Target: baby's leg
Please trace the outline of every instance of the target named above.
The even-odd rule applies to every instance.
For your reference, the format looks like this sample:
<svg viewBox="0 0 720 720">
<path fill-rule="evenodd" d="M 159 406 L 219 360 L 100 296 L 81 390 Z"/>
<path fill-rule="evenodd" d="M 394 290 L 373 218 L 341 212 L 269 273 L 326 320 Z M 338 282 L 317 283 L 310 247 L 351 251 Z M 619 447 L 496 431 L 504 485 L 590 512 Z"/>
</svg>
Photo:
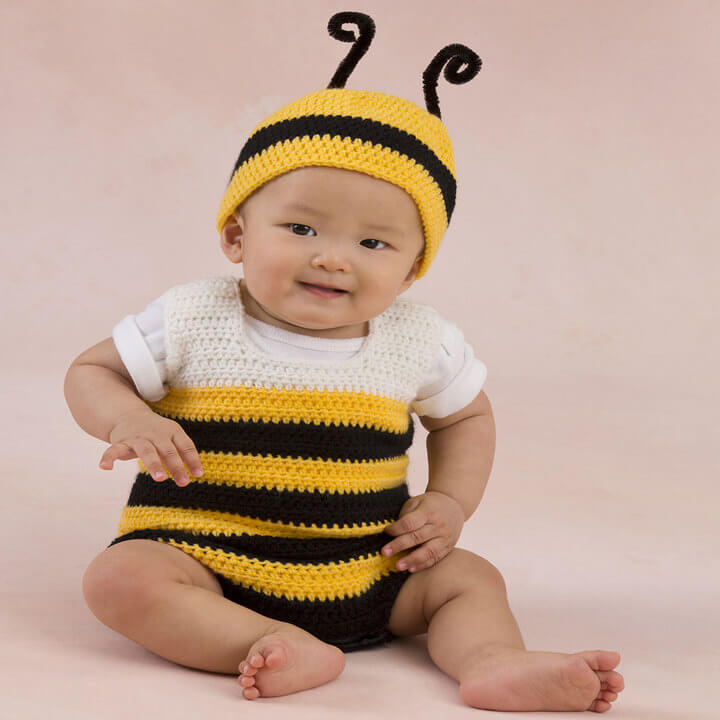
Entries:
<svg viewBox="0 0 720 720">
<path fill-rule="evenodd" d="M 87 605 L 101 622 L 158 655 L 181 665 L 220 673 L 237 674 L 245 659 L 272 657 L 269 670 L 274 672 L 274 690 L 263 694 L 285 694 L 323 684 L 337 677 L 344 667 L 344 656 L 338 647 L 325 643 L 299 627 L 266 617 L 225 598 L 220 585 L 212 572 L 193 557 L 178 548 L 153 540 L 136 539 L 121 542 L 106 549 L 91 562 L 83 576 L 83 591 Z M 253 688 L 243 692 L 250 699 L 256 697 L 257 690 Z"/>
<path fill-rule="evenodd" d="M 429 654 L 437 666 L 460 683 L 460 697 L 471 706 L 491 710 L 523 711 L 552 710 L 564 711 L 579 710 L 607 711 L 624 686 L 623 676 L 613 670 L 620 660 L 619 653 L 596 650 L 570 654 L 564 653 L 527 651 L 516 621 L 508 605 L 505 584 L 501 574 L 491 563 L 465 549 L 455 548 L 449 555 L 431 568 L 418 572 L 407 580 L 396 600 L 388 628 L 395 634 L 404 635 L 427 631 Z"/>
<path fill-rule="evenodd" d="M 467 583 L 463 591 L 446 603 L 433 615 L 428 632 L 428 642 L 430 653 L 437 664 L 452 671 L 460 682 L 460 695 L 466 703 L 480 708 L 515 711 L 573 711 L 582 710 L 607 711 L 621 688 L 622 676 L 610 672 L 621 659 L 615 652 L 593 651 L 574 654 L 526 651 L 519 629 L 508 605 L 504 580 L 497 568 L 478 556 L 469 552 L 463 561 Z"/>
</svg>

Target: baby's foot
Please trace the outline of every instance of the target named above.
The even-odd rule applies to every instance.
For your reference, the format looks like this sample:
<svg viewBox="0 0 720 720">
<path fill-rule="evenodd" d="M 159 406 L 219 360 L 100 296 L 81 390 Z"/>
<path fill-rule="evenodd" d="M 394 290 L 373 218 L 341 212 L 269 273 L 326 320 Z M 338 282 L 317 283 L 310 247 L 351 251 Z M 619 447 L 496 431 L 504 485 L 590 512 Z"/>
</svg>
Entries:
<svg viewBox="0 0 720 720">
<path fill-rule="evenodd" d="M 590 710 L 596 712 L 606 712 L 625 686 L 623 676 L 611 670 L 620 662 L 620 654 L 608 651 L 587 651 L 571 654 L 529 651 L 507 648 L 495 654 L 485 655 L 470 663 L 460 682 L 460 694 L 463 701 L 474 707 L 490 710 L 525 711 L 567 711 Z"/>
<path fill-rule="evenodd" d="M 263 636 L 252 645 L 245 660 L 239 665 L 240 675 L 237 681 L 244 687 L 243 696 L 248 699 L 284 695 L 310 688 L 326 683 L 340 675 L 345 665 L 345 654 L 337 647 L 326 643 L 300 628 L 290 625 L 283 625 L 271 633 Z"/>
</svg>

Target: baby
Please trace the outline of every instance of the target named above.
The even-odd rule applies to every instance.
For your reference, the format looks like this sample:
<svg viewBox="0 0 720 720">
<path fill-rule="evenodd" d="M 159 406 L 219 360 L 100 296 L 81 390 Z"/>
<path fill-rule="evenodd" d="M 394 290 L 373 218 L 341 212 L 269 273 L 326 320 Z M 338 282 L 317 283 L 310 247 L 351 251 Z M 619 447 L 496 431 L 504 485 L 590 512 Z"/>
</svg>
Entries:
<svg viewBox="0 0 720 720">
<path fill-rule="evenodd" d="M 109 443 L 99 467 L 110 469 L 115 460 L 138 459 L 139 469 L 122 515 L 117 538 L 91 562 L 82 580 L 86 603 L 101 622 L 164 658 L 189 667 L 237 675 L 245 699 L 284 695 L 330 682 L 343 671 L 346 653 L 424 632 L 434 664 L 457 681 L 461 698 L 470 706 L 493 710 L 608 710 L 624 686 L 617 652 L 590 650 L 572 654 L 528 651 L 509 607 L 503 577 L 489 561 L 455 545 L 484 492 L 494 456 L 495 430 L 490 402 L 482 388 L 487 373 L 458 329 L 431 307 L 399 296 L 430 267 L 452 213 L 456 183 L 451 146 L 432 92 L 444 58 L 454 82 L 465 82 L 480 70 L 479 58 L 466 47 L 445 47 L 425 72 L 427 111 L 405 99 L 380 93 L 343 89 L 351 67 L 341 65 L 328 88 L 290 103 L 257 126 L 239 156 L 217 218 L 222 250 L 231 262 L 243 264 L 243 277 L 212 277 L 173 286 L 138 315 L 124 318 L 109 337 L 76 357 L 66 374 L 65 393 L 72 415 L 85 431 Z M 424 493 L 410 498 L 407 485 L 408 452 L 413 436 L 412 410 L 428 431 L 429 480 Z M 357 22 L 366 49 L 375 27 L 366 14 L 337 13 L 328 26 L 333 37 L 348 40 L 341 22 Z M 473 72 L 457 73 L 460 58 Z"/>
</svg>

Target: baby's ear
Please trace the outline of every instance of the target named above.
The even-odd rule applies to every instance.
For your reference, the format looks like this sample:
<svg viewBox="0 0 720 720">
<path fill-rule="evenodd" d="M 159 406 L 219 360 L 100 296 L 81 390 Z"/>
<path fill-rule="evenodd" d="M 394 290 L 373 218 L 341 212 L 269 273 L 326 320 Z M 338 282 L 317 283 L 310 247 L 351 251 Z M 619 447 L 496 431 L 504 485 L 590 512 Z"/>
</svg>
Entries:
<svg viewBox="0 0 720 720">
<path fill-rule="evenodd" d="M 406 281 L 413 281 L 418 271 L 423 258 L 422 253 L 414 262 L 406 278 Z"/>
<path fill-rule="evenodd" d="M 242 246 L 243 230 L 242 217 L 239 222 L 233 213 L 227 220 L 221 232 L 221 248 L 230 261 L 235 263 L 242 262 Z"/>
</svg>

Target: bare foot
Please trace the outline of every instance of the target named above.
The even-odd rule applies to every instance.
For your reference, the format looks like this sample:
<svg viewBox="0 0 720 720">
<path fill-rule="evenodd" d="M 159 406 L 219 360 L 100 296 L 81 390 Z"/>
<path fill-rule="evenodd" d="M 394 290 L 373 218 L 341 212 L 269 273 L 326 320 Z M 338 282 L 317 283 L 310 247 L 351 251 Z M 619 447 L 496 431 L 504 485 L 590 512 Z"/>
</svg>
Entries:
<svg viewBox="0 0 720 720">
<path fill-rule="evenodd" d="M 611 670 L 620 662 L 620 654 L 609 651 L 587 651 L 571 654 L 530 651 L 506 648 L 495 653 L 485 655 L 470 663 L 460 682 L 460 694 L 463 701 L 473 707 L 491 710 L 524 711 L 569 711 L 590 710 L 596 712 L 606 712 L 625 686 L 622 675 Z"/>
<path fill-rule="evenodd" d="M 244 687 L 243 696 L 247 699 L 254 699 L 260 696 L 269 697 L 289 694 L 326 683 L 340 675 L 345 665 L 345 655 L 338 647 L 325 643 L 295 625 L 278 626 L 277 630 L 260 638 L 251 646 L 246 659 L 239 665 L 240 675 L 237 681 Z"/>
</svg>

